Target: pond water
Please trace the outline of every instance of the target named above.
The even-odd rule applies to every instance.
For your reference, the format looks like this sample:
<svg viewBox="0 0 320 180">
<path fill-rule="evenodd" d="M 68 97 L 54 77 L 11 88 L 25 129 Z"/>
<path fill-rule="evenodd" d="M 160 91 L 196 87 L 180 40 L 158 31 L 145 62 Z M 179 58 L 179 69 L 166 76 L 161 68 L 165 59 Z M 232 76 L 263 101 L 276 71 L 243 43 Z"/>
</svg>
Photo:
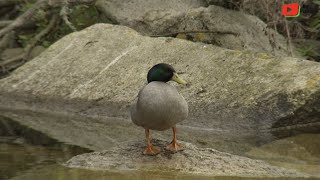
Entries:
<svg viewBox="0 0 320 180">
<path fill-rule="evenodd" d="M 143 172 L 115 172 L 97 171 L 67 168 L 61 165 L 65 161 L 78 154 L 89 152 L 88 150 L 77 147 L 65 145 L 46 146 L 32 145 L 15 141 L 14 143 L 0 143 L 0 179 L 3 180 L 7 179 L 20 180 L 80 180 L 102 180 L 111 179 L 115 180 L 138 179 L 187 179 L 216 179 L 221 180 L 248 179 L 248 178 L 232 177 L 217 177 L 193 176 L 176 173 L 151 172 L 153 173 Z M 320 177 L 320 134 L 303 134 L 297 136 L 278 140 L 258 147 L 254 147 L 249 151 L 242 155 L 257 159 L 262 159 L 272 164 L 296 170 L 307 173 L 315 177 Z M 250 178 L 251 179 L 267 179 L 262 177 L 260 178 Z M 271 179 L 284 179 L 282 178 L 268 178 Z M 299 178 L 289 178 L 292 179 L 301 179 Z"/>
</svg>

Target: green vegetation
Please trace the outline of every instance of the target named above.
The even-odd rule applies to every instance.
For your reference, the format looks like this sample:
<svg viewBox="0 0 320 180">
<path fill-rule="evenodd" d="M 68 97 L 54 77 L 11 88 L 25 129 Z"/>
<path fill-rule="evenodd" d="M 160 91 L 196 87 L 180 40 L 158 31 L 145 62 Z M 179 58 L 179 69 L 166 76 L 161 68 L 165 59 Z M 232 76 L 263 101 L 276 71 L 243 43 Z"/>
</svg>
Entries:
<svg viewBox="0 0 320 180">
<path fill-rule="evenodd" d="M 77 5 L 73 7 L 69 11 L 68 19 L 77 30 L 80 30 L 99 22 L 101 22 L 98 11 L 94 6 L 82 5 Z M 35 24 L 35 29 L 32 31 L 26 31 L 17 36 L 17 41 L 22 47 L 26 47 L 30 42 L 34 36 L 46 28 L 49 22 L 50 15 L 53 13 L 60 13 L 51 11 L 58 11 L 54 10 L 47 12 L 43 10 L 39 10 L 34 18 Z M 74 31 L 62 20 L 59 21 L 59 27 L 54 28 L 51 33 L 46 36 L 40 43 L 41 46 L 48 47 L 53 43 L 61 38 L 66 35 Z M 26 11 L 34 5 L 31 3 L 27 2 L 21 5 L 20 14 L 24 13 Z"/>
</svg>

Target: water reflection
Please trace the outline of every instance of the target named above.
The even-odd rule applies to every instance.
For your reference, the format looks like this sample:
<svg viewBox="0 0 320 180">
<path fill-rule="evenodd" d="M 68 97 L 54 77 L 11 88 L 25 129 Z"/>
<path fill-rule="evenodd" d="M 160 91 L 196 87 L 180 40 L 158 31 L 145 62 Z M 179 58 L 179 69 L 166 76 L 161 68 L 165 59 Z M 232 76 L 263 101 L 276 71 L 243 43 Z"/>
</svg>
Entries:
<svg viewBox="0 0 320 180">
<path fill-rule="evenodd" d="M 26 144 L 12 144 L 0 143 L 0 179 L 7 179 L 18 175 L 24 173 L 24 171 L 31 169 L 35 169 L 34 170 L 54 164 L 62 163 L 74 156 L 89 151 L 84 149 L 71 146 L 62 145 L 53 147 L 37 146 Z"/>
</svg>

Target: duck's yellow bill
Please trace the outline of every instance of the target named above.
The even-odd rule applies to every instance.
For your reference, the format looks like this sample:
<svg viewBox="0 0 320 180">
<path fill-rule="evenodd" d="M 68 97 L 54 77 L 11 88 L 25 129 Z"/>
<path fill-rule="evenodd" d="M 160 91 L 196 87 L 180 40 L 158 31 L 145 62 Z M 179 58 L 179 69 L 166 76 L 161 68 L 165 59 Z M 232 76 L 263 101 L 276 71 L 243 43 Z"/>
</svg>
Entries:
<svg viewBox="0 0 320 180">
<path fill-rule="evenodd" d="M 172 77 L 171 80 L 176 82 L 180 84 L 186 84 L 186 81 L 185 81 L 179 77 L 177 73 L 175 72 L 174 72 Z"/>
</svg>

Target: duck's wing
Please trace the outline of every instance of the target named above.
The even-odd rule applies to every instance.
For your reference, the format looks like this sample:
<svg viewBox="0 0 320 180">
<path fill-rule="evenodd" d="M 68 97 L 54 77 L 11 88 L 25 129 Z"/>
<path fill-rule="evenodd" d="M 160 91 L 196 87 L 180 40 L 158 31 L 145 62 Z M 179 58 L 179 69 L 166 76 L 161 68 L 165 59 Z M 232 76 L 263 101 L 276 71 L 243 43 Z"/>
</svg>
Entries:
<svg viewBox="0 0 320 180">
<path fill-rule="evenodd" d="M 130 116 L 133 123 L 139 126 L 141 126 L 140 120 L 141 121 L 138 111 L 137 110 L 138 94 L 132 102 L 130 109 Z"/>
</svg>

